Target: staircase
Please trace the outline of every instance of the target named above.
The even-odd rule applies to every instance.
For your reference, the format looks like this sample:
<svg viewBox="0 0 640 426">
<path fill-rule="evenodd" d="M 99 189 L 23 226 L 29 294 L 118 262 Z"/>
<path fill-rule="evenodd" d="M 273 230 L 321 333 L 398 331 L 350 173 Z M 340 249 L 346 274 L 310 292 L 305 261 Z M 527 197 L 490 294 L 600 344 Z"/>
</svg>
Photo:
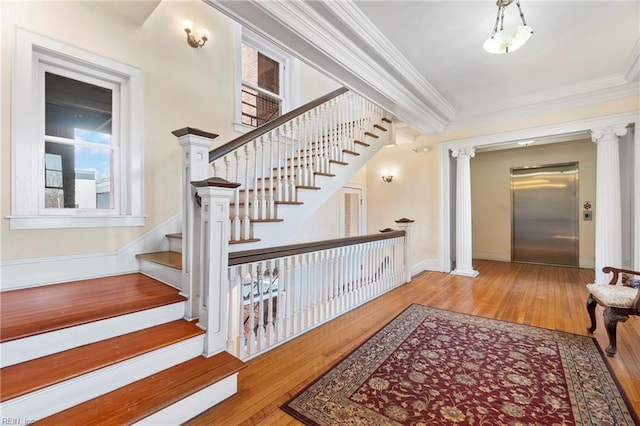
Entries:
<svg viewBox="0 0 640 426">
<path fill-rule="evenodd" d="M 185 247 L 190 247 L 189 234 L 166 234 L 168 251 L 137 254 L 141 272 L 0 293 L 0 348 L 2 359 L 0 374 L 0 410 L 3 418 L 15 424 L 38 422 L 44 424 L 179 424 L 236 393 L 238 372 L 245 364 L 225 351 L 203 358 L 203 344 L 206 352 L 206 331 L 185 317 L 197 317 L 197 294 L 191 285 L 185 287 Z M 300 234 L 298 227 L 344 185 L 388 139 L 390 121 L 379 109 L 342 89 L 314 102 L 315 106 L 305 106 L 211 152 L 199 178 L 217 177 L 239 183 L 230 206 L 231 237 L 229 252 L 285 244 Z M 187 196 L 183 205 L 183 229 L 189 229 L 185 217 L 194 212 L 193 199 Z M 184 176 L 185 194 L 190 194 L 194 168 L 192 163 Z M 180 139 L 192 137 L 192 128 L 173 133 Z M 211 139 L 200 145 L 211 147 Z"/>
<path fill-rule="evenodd" d="M 225 352 L 206 359 L 202 355 L 204 331 L 193 322 L 184 320 L 185 298 L 176 290 L 142 274 L 133 273 L 124 275 L 4 292 L 1 301 L 1 346 L 3 367 L 0 371 L 0 408 L 3 418 L 22 424 L 40 420 L 42 424 L 175 424 L 185 421 L 235 393 L 236 376 L 244 363 Z"/>
</svg>

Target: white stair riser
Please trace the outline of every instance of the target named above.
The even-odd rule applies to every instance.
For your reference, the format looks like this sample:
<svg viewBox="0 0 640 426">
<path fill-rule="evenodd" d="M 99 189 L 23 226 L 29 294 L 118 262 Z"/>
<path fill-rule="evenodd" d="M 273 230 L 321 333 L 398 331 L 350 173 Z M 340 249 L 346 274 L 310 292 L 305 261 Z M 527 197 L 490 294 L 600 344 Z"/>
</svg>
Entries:
<svg viewBox="0 0 640 426">
<path fill-rule="evenodd" d="M 185 313 L 185 302 L 180 302 L 103 320 L 32 336 L 3 343 L 0 346 L 2 368 L 22 362 L 114 337 L 183 318 Z"/>
<path fill-rule="evenodd" d="M 24 418 L 35 421 L 51 415 L 156 373 L 201 355 L 205 336 L 201 335 L 119 363 L 48 387 L 5 402 L 0 405 L 3 417 L 8 418 Z"/>
<path fill-rule="evenodd" d="M 140 260 L 140 272 L 157 280 L 180 290 L 182 290 L 181 286 L 182 280 L 182 272 L 181 270 L 145 260 Z"/>
<path fill-rule="evenodd" d="M 238 372 L 206 388 L 187 397 L 164 409 L 159 411 L 133 425 L 164 426 L 172 426 L 183 423 L 228 398 L 237 393 L 237 378 Z M 224 419 L 219 419 L 224 423 Z"/>
<path fill-rule="evenodd" d="M 182 253 L 182 239 L 178 238 L 168 238 L 169 242 L 169 251 L 180 253 Z"/>
</svg>

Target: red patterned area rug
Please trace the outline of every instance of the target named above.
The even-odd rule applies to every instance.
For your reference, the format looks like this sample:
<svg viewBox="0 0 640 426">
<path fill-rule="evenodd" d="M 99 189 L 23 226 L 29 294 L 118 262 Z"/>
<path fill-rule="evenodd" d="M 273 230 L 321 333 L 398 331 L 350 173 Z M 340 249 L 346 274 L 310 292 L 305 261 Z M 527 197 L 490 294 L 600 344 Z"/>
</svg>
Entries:
<svg viewBox="0 0 640 426">
<path fill-rule="evenodd" d="M 325 374 L 284 405 L 282 409 L 304 423 L 310 425 L 566 425 L 633 425 L 637 422 L 603 359 L 602 352 L 593 338 L 441 310 L 414 304 Z"/>
</svg>

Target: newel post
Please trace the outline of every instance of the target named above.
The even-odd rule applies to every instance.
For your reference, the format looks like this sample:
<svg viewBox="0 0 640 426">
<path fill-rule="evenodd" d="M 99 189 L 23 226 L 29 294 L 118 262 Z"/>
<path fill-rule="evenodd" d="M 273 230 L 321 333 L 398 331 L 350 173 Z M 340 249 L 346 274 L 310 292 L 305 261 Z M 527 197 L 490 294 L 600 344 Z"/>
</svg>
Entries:
<svg viewBox="0 0 640 426">
<path fill-rule="evenodd" d="M 411 277 L 409 257 L 410 235 L 410 226 L 415 221 L 407 218 L 402 218 L 395 221 L 400 229 L 405 231 L 404 257 L 404 283 L 411 281 Z"/>
<path fill-rule="evenodd" d="M 198 325 L 206 331 L 204 350 L 204 356 L 211 356 L 226 349 L 229 292 L 228 273 L 228 251 L 231 227 L 229 216 L 230 202 L 239 183 L 232 183 L 220 178 L 213 177 L 206 180 L 192 183 L 197 191 L 197 199 L 200 203 L 200 213 L 199 256 L 194 265 L 197 270 L 196 276 L 198 280 L 199 297 L 198 302 Z"/>
<path fill-rule="evenodd" d="M 194 237 L 194 223 L 197 229 L 199 225 L 194 218 L 195 212 L 194 199 L 195 191 L 190 182 L 203 180 L 211 176 L 208 158 L 208 154 L 214 140 L 219 135 L 192 128 L 186 127 L 181 129 L 173 131 L 172 134 L 177 137 L 182 150 L 182 270 L 181 291 L 188 299 L 185 311 L 185 317 L 189 319 L 197 317 L 197 293 L 194 282 L 193 272 L 193 258 L 198 256 L 192 252 Z"/>
</svg>

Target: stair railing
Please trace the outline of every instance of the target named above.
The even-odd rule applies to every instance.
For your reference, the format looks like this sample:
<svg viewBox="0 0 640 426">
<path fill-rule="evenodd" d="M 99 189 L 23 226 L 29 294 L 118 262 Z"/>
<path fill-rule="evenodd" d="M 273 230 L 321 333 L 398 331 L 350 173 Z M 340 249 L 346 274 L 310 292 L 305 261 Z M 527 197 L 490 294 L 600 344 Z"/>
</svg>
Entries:
<svg viewBox="0 0 640 426">
<path fill-rule="evenodd" d="M 229 282 L 229 312 L 226 351 L 243 360 L 247 360 L 298 336 L 407 282 L 405 274 L 407 234 L 404 230 L 371 235 L 231 253 L 228 266 Z"/>
<path fill-rule="evenodd" d="M 314 188 L 316 175 L 330 175 L 331 163 L 345 164 L 345 154 L 357 155 L 356 145 L 366 146 L 365 137 L 375 135 L 376 128 L 384 130 L 380 125 L 383 121 L 390 122 L 381 108 L 354 93 L 342 88 L 294 110 L 228 143 L 209 151 L 217 135 L 192 128 L 184 128 L 173 132 L 182 147 L 183 213 L 182 261 L 183 265 L 181 290 L 189 299 L 185 314 L 187 318 L 199 318 L 199 324 L 206 329 L 205 355 L 209 356 L 224 349 L 225 343 L 228 283 L 226 275 L 229 242 L 254 240 L 252 222 L 278 221 L 276 206 L 280 204 L 298 204 L 297 189 L 301 187 Z"/>
<path fill-rule="evenodd" d="M 357 141 L 364 141 L 367 133 L 374 131 L 374 125 L 381 122 L 384 113 L 381 108 L 354 93 L 342 88 L 288 113 L 208 153 L 214 176 L 240 183 L 231 202 L 231 241 L 253 240 L 251 222 L 278 221 L 277 204 L 298 204 L 297 187 L 315 187 L 315 175 L 330 175 L 330 163 L 345 163 L 345 153 L 355 153 Z"/>
</svg>

